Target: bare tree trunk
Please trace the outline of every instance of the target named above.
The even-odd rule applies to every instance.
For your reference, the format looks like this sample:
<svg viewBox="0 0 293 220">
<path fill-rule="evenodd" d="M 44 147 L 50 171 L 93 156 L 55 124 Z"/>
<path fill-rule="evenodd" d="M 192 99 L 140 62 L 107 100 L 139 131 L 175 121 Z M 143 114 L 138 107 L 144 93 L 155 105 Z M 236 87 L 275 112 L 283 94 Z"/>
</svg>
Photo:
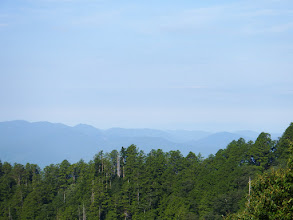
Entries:
<svg viewBox="0 0 293 220">
<path fill-rule="evenodd" d="M 83 205 L 83 220 L 86 220 L 86 214 L 84 204 Z"/>
<path fill-rule="evenodd" d="M 64 189 L 64 204 L 66 201 L 66 194 Z"/>
<path fill-rule="evenodd" d="M 120 161 L 119 152 L 117 155 L 117 175 L 120 179 L 121 172 L 120 167 Z"/>
<path fill-rule="evenodd" d="M 91 199 L 91 203 L 94 203 L 94 180 L 92 180 L 92 190 Z"/>
<path fill-rule="evenodd" d="M 9 207 L 9 220 L 12 220 L 12 218 L 10 210 L 10 205 Z"/>
<path fill-rule="evenodd" d="M 106 191 L 107 189 L 107 172 L 106 174 Z"/>
<path fill-rule="evenodd" d="M 250 200 L 251 188 L 251 178 L 249 176 L 249 192 L 248 205 L 250 204 Z"/>
<path fill-rule="evenodd" d="M 251 192 L 251 178 L 249 176 L 249 196 Z"/>
<path fill-rule="evenodd" d="M 102 173 L 104 169 L 103 157 L 103 153 L 101 156 L 102 168 Z"/>
<path fill-rule="evenodd" d="M 91 199 L 91 203 L 94 203 L 94 189 L 92 189 Z"/>
<path fill-rule="evenodd" d="M 125 178 L 125 169 L 123 164 L 123 178 Z"/>
</svg>

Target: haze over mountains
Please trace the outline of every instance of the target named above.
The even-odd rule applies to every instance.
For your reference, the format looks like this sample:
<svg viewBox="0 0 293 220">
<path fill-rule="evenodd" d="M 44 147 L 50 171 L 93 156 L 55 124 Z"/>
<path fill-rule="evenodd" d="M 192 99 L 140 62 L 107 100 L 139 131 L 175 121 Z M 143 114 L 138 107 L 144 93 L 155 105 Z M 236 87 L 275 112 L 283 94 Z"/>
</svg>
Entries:
<svg viewBox="0 0 293 220">
<path fill-rule="evenodd" d="M 65 159 L 71 162 L 76 162 L 83 158 L 86 162 L 92 159 L 95 154 L 102 150 L 105 152 L 110 152 L 115 149 L 120 150 L 122 146 L 127 147 L 133 143 L 141 150 L 148 154 L 151 149 L 163 149 L 164 151 L 179 150 L 184 155 L 191 151 L 197 154 L 200 153 L 206 158 L 209 154 L 215 154 L 219 149 L 224 148 L 233 140 L 237 140 L 241 137 L 247 141 L 256 139 L 259 133 L 252 131 L 221 132 L 213 133 L 202 131 L 170 130 L 142 129 L 135 129 L 113 128 L 105 130 L 98 129 L 92 126 L 84 124 L 80 124 L 73 127 L 58 123 L 42 122 L 36 122 L 32 123 L 25 121 L 10 121 L 6 122 L 0 122 L 0 160 L 7 161 L 11 163 L 15 162 L 24 164 L 28 162 L 37 164 L 43 167 L 52 163 L 59 163 Z M 272 134 L 272 139 L 276 139 L 282 134 Z"/>
</svg>

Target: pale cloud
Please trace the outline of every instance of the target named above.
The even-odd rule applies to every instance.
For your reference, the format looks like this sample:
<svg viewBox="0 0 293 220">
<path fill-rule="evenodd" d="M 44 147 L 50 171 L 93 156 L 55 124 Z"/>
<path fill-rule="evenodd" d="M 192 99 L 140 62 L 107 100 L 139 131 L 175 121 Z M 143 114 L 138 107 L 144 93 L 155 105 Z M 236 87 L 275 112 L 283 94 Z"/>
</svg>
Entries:
<svg viewBox="0 0 293 220">
<path fill-rule="evenodd" d="M 59 2 L 59 3 L 64 2 L 86 2 L 85 0 L 28 0 L 26 1 L 33 2 L 50 2 L 54 3 Z M 103 0 L 87 0 L 87 2 L 91 2 L 97 1 L 99 2 Z"/>
<path fill-rule="evenodd" d="M 293 29 L 293 22 L 290 23 L 282 24 L 269 27 L 266 31 L 268 32 L 277 33 L 285 32 L 290 30 Z"/>
<path fill-rule="evenodd" d="M 243 8 L 245 9 L 238 8 L 239 10 L 239 12 L 235 14 L 236 16 L 246 18 L 264 17 L 269 17 L 280 16 L 284 17 L 285 16 L 292 16 L 293 14 L 293 10 L 287 10 L 281 9 L 283 10 L 278 9 L 268 8 L 259 9 L 249 8 Z"/>
<path fill-rule="evenodd" d="M 290 30 L 292 25 L 289 21 L 293 14 L 293 10 L 289 9 L 276 9 L 271 5 L 264 4 L 263 8 L 253 4 L 244 4 L 242 1 L 230 4 L 222 5 L 215 5 L 210 7 L 196 8 L 163 14 L 150 17 L 149 15 L 147 19 L 143 19 L 136 21 L 130 21 L 139 32 L 147 34 L 165 33 L 172 32 L 180 34 L 190 33 L 195 34 L 208 32 L 230 34 L 230 33 L 239 34 L 258 34 L 272 32 L 270 33 L 284 32 Z M 271 23 L 275 25 L 268 26 Z"/>
<path fill-rule="evenodd" d="M 206 89 L 209 87 L 198 85 L 191 85 L 189 86 L 178 86 L 170 87 L 170 89 Z"/>
<path fill-rule="evenodd" d="M 185 10 L 177 14 L 166 16 L 162 16 L 160 19 L 160 25 L 161 29 L 170 31 L 175 30 L 186 29 L 186 28 L 190 29 L 194 29 L 203 28 L 210 24 L 214 23 L 223 13 L 225 9 L 225 7 L 219 6 L 220 7 L 200 8 L 189 10 Z"/>
<path fill-rule="evenodd" d="M 243 28 L 242 28 L 241 32 L 245 34 L 251 35 L 266 34 L 272 33 L 270 34 L 278 33 L 282 33 L 290 31 L 293 29 L 293 22 L 289 22 L 291 23 L 286 23 L 282 24 L 274 25 L 267 27 L 258 27 L 254 25 L 247 26 Z"/>
<path fill-rule="evenodd" d="M 253 17 L 266 16 L 270 16 L 277 15 L 280 13 L 275 10 L 271 9 L 260 9 L 251 11 L 242 12 L 237 16 L 249 17 Z"/>
<path fill-rule="evenodd" d="M 128 21 L 127 25 L 141 33 L 150 35 L 160 33 L 186 33 L 198 31 L 210 28 L 222 18 L 225 14 L 226 6 L 214 6 L 212 7 L 199 8 L 187 9 L 182 9 L 175 12 L 166 11 L 161 14 L 157 14 L 150 16 L 142 16 L 140 19 Z"/>
<path fill-rule="evenodd" d="M 10 25 L 8 24 L 7 21 L 9 17 L 9 14 L 6 14 L 0 13 L 0 19 L 3 21 L 0 21 L 0 28 L 6 27 Z"/>
<path fill-rule="evenodd" d="M 71 24 L 74 26 L 99 26 L 111 23 L 112 22 L 119 20 L 119 18 L 121 14 L 121 10 L 111 10 L 113 11 L 101 12 L 97 12 L 90 15 L 82 15 L 72 20 Z"/>
</svg>

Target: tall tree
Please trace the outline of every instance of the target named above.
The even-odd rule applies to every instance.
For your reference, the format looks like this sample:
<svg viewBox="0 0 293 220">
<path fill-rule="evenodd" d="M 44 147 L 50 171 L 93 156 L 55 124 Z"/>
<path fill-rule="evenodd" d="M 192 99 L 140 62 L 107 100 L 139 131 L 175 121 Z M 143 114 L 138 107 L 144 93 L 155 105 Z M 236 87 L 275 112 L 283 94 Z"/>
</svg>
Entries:
<svg viewBox="0 0 293 220">
<path fill-rule="evenodd" d="M 251 164 L 261 167 L 263 169 L 268 169 L 273 162 L 273 151 L 275 147 L 276 142 L 272 140 L 270 134 L 266 133 L 261 133 L 256 140 L 249 152 Z"/>
</svg>

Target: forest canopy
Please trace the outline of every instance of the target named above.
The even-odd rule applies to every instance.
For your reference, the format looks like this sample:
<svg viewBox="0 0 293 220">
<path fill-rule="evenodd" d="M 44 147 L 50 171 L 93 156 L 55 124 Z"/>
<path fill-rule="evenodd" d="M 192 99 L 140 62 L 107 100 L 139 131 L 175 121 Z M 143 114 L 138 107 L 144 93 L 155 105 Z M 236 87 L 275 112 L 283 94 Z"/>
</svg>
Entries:
<svg viewBox="0 0 293 220">
<path fill-rule="evenodd" d="M 190 152 L 185 158 L 179 150 L 166 152 L 159 149 L 155 149 L 146 154 L 134 145 L 104 153 L 103 151 L 98 152 L 91 161 L 87 163 L 82 160 L 72 164 L 65 160 L 58 164 L 52 164 L 42 169 L 36 164 L 11 164 L 0 160 L 0 219 L 221 219 L 226 216 L 232 219 L 243 219 L 278 218 L 285 213 L 287 220 L 292 218 L 292 198 L 292 185 L 293 181 L 292 164 L 292 153 L 290 149 L 293 139 L 293 122 L 279 140 L 272 140 L 270 134 L 262 132 L 254 142 L 241 139 L 232 141 L 225 149 L 221 149 L 214 155 L 204 158 L 199 154 Z M 252 179 L 251 195 L 249 195 L 249 179 Z M 273 192 L 271 197 L 267 197 L 268 190 Z M 268 202 L 272 206 L 267 206 Z"/>
</svg>

